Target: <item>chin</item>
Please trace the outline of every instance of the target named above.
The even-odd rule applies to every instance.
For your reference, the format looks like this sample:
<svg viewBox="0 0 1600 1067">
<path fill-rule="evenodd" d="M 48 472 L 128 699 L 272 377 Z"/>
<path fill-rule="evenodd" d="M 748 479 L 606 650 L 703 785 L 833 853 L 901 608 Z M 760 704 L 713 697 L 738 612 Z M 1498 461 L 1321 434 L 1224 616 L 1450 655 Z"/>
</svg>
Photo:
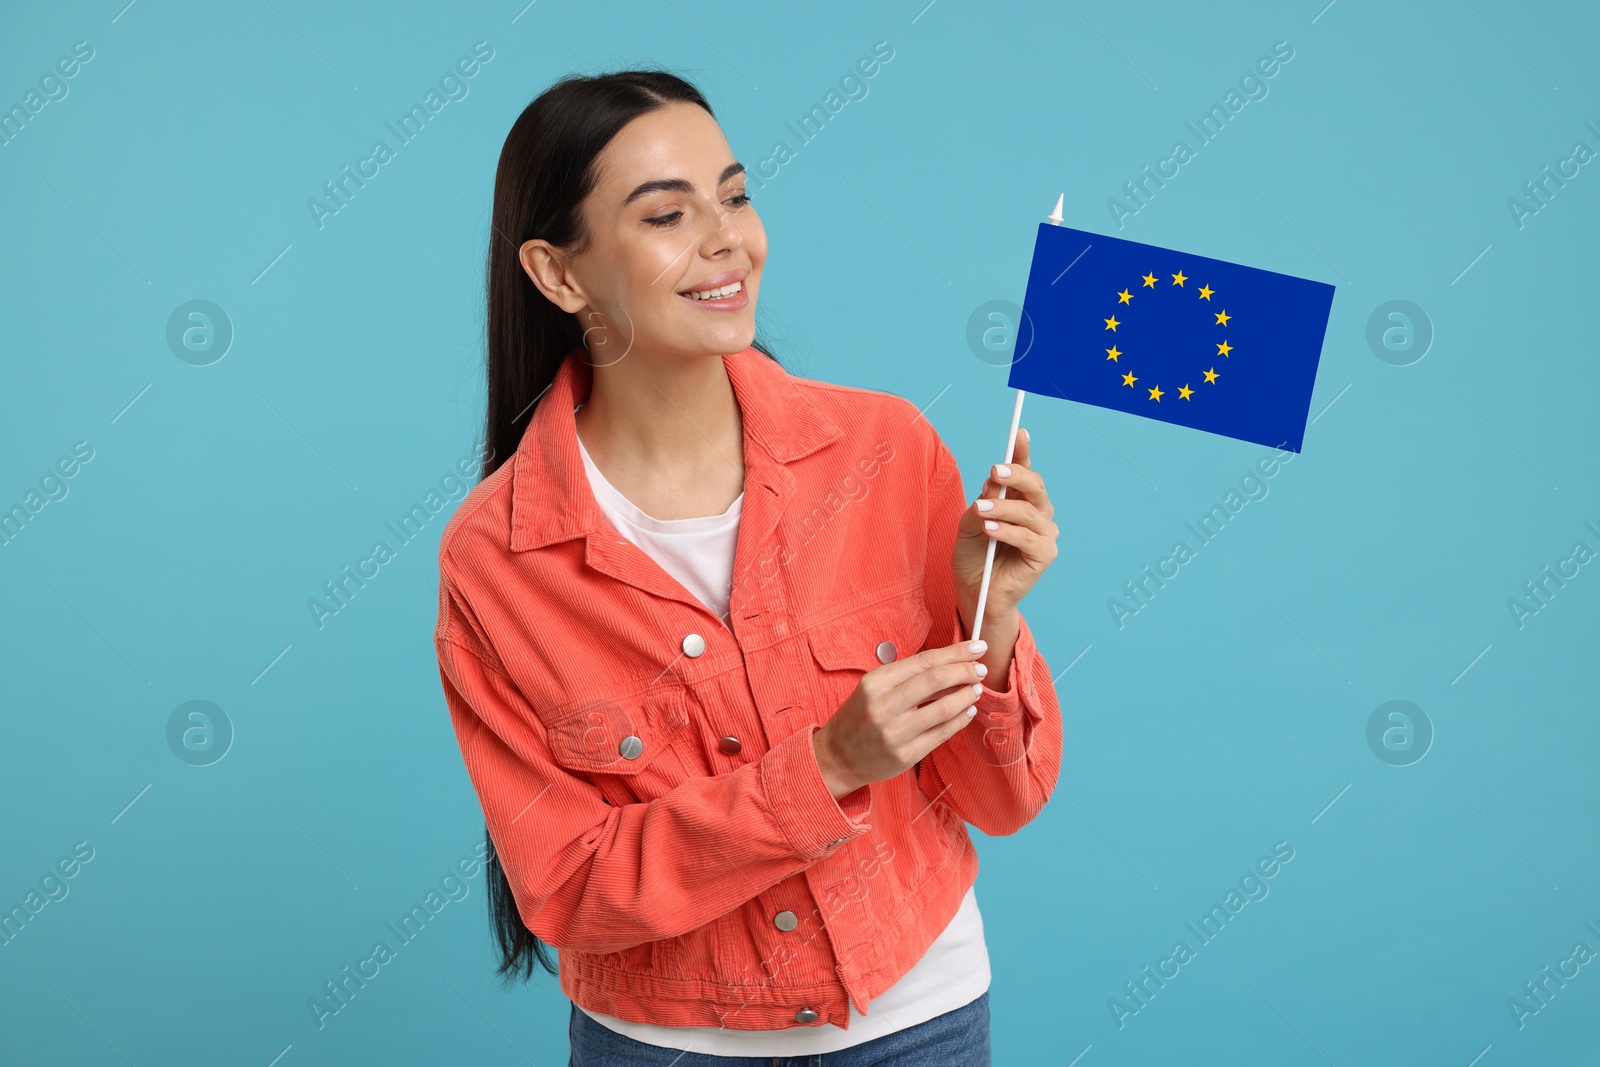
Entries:
<svg viewBox="0 0 1600 1067">
<path fill-rule="evenodd" d="M 712 328 L 701 327 L 687 347 L 707 354 L 731 354 L 743 351 L 751 345 L 755 336 L 753 317 L 750 321 L 731 322 Z"/>
</svg>

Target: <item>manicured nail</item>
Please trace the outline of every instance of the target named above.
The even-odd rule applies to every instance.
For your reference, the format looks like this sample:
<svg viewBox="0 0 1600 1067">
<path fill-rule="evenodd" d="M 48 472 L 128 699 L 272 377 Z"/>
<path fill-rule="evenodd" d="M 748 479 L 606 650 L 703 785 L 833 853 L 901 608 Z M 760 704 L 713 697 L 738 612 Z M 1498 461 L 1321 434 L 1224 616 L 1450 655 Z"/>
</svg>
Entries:
<svg viewBox="0 0 1600 1067">
<path fill-rule="evenodd" d="M 981 696 L 983 692 L 983 687 L 981 683 L 973 683 L 973 691 L 975 696 Z"/>
<path fill-rule="evenodd" d="M 984 527 L 986 530 L 993 531 L 998 530 L 999 526 L 998 523 L 992 520 L 984 520 Z"/>
<path fill-rule="evenodd" d="M 970 706 L 966 711 L 966 716 L 970 719 L 975 716 L 977 710 L 975 706 Z"/>
<path fill-rule="evenodd" d="M 981 653 L 987 649 L 987 642 L 981 639 L 971 641 L 968 645 L 969 652 L 974 653 Z"/>
<path fill-rule="evenodd" d="M 977 510 L 981 513 L 986 513 L 994 509 L 995 505 L 993 499 L 981 498 L 975 501 Z"/>
<path fill-rule="evenodd" d="M 980 678 L 986 677 L 988 670 L 987 666 L 981 662 L 976 664 L 976 670 Z"/>
<path fill-rule="evenodd" d="M 1010 466 L 1006 464 L 999 464 L 995 466 L 995 471 L 1000 478 L 1009 478 L 1012 472 Z"/>
</svg>

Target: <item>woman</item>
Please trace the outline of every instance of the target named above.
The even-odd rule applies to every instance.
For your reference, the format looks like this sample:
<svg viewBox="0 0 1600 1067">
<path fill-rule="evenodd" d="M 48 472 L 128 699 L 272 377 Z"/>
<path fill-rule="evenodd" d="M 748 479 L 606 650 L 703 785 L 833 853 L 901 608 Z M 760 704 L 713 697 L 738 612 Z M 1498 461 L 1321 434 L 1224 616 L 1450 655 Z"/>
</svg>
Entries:
<svg viewBox="0 0 1600 1067">
<path fill-rule="evenodd" d="M 1022 435 L 1010 469 L 997 467 L 978 501 L 966 501 L 955 459 L 914 405 L 899 396 L 792 377 L 755 341 L 754 311 L 768 243 L 728 144 L 700 92 L 667 72 L 629 71 L 563 80 L 527 106 L 506 139 L 496 177 L 488 274 L 488 461 L 442 538 L 438 650 L 444 693 L 490 837 L 489 896 L 504 974 L 526 977 L 558 947 L 560 986 L 571 999 L 572 1064 L 768 1064 L 793 1055 L 828 1064 L 988 1064 L 988 962 L 973 888 L 978 862 L 965 825 L 1014 834 L 1040 810 L 1057 782 L 1062 730 L 1051 674 L 1016 606 L 1056 555 L 1054 512 Z M 980 642 L 969 642 L 988 538 L 999 541 Z"/>
</svg>

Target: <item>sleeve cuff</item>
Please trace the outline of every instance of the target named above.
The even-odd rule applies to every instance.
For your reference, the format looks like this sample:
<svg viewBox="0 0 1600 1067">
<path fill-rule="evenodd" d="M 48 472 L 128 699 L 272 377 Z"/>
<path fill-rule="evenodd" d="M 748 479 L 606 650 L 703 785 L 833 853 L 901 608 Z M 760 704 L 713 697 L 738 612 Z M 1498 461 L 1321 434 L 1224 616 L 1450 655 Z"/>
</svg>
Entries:
<svg viewBox="0 0 1600 1067">
<path fill-rule="evenodd" d="M 1003 690 L 992 689 L 986 680 L 976 703 L 978 711 L 973 723 L 960 733 L 970 735 L 983 751 L 985 761 L 999 766 L 1025 758 L 1031 738 L 1033 726 L 1045 717 L 1037 693 L 1038 672 L 1045 669 L 1026 618 L 1019 613 L 1019 632 L 1008 669 Z M 957 618 L 957 632 L 964 632 Z"/>
<path fill-rule="evenodd" d="M 811 739 L 821 724 L 813 724 L 781 740 L 761 760 L 761 778 L 769 810 L 797 853 L 811 859 L 819 859 L 831 854 L 841 843 L 870 831 L 871 825 L 867 820 L 872 804 L 870 784 L 864 785 L 840 798 L 835 799 L 823 779 Z"/>
</svg>

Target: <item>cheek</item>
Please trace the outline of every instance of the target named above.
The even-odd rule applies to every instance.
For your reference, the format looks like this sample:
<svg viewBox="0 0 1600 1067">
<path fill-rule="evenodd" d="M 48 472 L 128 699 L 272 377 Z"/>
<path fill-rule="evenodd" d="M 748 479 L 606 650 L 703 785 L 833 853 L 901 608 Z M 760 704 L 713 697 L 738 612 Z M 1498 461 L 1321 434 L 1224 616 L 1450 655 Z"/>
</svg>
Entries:
<svg viewBox="0 0 1600 1067">
<path fill-rule="evenodd" d="M 766 233 L 759 220 L 752 218 L 751 222 L 744 227 L 745 241 L 745 254 L 751 265 L 748 287 L 753 302 L 759 298 L 763 268 L 768 252 Z"/>
<path fill-rule="evenodd" d="M 751 214 L 743 227 L 746 251 L 754 268 L 759 268 L 764 262 L 767 255 L 768 247 L 766 231 L 758 216 Z"/>
<path fill-rule="evenodd" d="M 621 280 L 625 288 L 625 298 L 630 305 L 640 306 L 661 303 L 678 299 L 674 286 L 677 280 L 681 279 L 686 255 L 684 238 L 664 238 L 650 243 L 630 264 L 626 278 Z"/>
</svg>

